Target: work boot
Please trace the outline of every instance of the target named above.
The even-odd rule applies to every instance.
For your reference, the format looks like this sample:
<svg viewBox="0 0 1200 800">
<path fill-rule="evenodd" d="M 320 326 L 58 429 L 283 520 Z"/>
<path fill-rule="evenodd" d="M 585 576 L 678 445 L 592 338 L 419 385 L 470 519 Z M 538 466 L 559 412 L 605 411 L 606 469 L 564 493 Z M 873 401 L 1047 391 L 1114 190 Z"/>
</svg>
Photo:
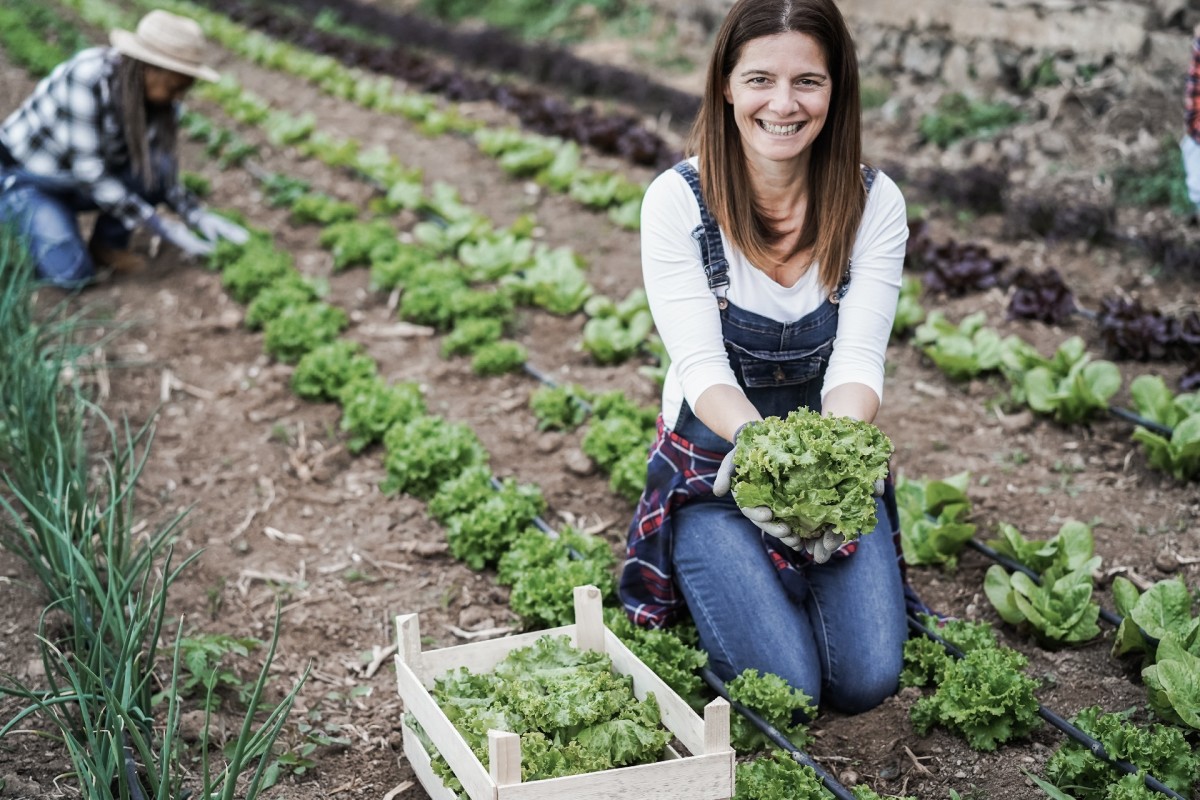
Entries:
<svg viewBox="0 0 1200 800">
<path fill-rule="evenodd" d="M 93 240 L 89 245 L 89 253 L 97 270 L 110 269 L 115 273 L 122 274 L 131 274 L 139 272 L 145 269 L 147 263 L 144 257 L 127 249 L 113 248 L 97 243 Z"/>
</svg>

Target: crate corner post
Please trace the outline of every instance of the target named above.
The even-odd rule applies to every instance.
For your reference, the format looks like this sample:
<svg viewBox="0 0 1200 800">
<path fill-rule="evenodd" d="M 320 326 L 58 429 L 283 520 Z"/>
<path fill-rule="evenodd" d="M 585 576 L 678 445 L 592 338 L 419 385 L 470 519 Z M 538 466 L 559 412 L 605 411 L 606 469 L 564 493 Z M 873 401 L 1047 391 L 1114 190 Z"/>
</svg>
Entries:
<svg viewBox="0 0 1200 800">
<path fill-rule="evenodd" d="M 605 626 L 603 620 L 602 595 L 599 589 L 591 584 L 574 587 L 574 601 L 576 636 L 576 646 L 580 649 L 605 653 Z"/>
<path fill-rule="evenodd" d="M 396 615 L 395 621 L 397 637 L 397 660 L 406 663 L 413 672 L 419 674 L 420 670 L 421 650 L 422 646 L 418 616 L 414 614 Z"/>
<path fill-rule="evenodd" d="M 520 736 L 512 732 L 497 730 L 488 730 L 489 770 L 491 778 L 497 786 L 506 786 L 521 783 L 521 759 Z"/>
</svg>

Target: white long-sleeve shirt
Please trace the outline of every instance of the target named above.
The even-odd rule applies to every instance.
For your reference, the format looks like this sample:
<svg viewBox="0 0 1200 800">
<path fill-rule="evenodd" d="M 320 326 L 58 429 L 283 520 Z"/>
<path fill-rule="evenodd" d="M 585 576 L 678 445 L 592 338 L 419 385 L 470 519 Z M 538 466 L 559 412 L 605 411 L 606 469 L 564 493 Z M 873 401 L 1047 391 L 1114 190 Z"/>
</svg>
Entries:
<svg viewBox="0 0 1200 800">
<path fill-rule="evenodd" d="M 703 391 L 714 385 L 738 386 L 725 349 L 719 311 L 701 262 L 699 245 L 690 234 L 701 221 L 699 206 L 685 179 L 673 169 L 662 173 L 648 188 L 642 205 L 641 236 L 643 278 L 653 318 L 671 360 L 661 396 L 664 425 L 673 430 L 684 400 L 693 406 Z M 880 171 L 875 178 L 851 253 L 851 277 L 847 293 L 840 302 L 836 338 L 821 392 L 822 398 L 834 387 L 849 383 L 864 383 L 882 399 L 885 352 L 896 308 L 908 231 L 904 199 L 895 183 Z M 792 287 L 783 287 L 747 261 L 743 253 L 731 246 L 722 230 L 721 237 L 729 267 L 728 302 L 778 322 L 793 322 L 818 308 L 830 294 L 818 284 L 819 267 L 815 262 Z"/>
</svg>

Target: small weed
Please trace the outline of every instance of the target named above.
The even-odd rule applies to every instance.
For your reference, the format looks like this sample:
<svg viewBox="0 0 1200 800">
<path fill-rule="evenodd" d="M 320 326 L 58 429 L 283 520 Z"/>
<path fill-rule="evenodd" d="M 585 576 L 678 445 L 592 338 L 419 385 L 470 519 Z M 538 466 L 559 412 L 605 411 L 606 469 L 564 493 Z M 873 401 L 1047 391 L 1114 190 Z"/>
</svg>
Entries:
<svg viewBox="0 0 1200 800">
<path fill-rule="evenodd" d="M 259 639 L 247 637 L 236 637 L 225 634 L 201 634 L 180 639 L 180 678 L 173 690 L 169 688 L 155 698 L 155 703 L 169 696 L 170 692 L 174 691 L 185 697 L 197 697 L 203 700 L 206 711 L 216 711 L 220 706 L 222 698 L 219 691 L 231 692 L 242 707 L 248 704 L 253 692 L 253 686 L 245 681 L 237 671 L 226 664 L 226 656 L 246 657 L 263 643 Z"/>
<path fill-rule="evenodd" d="M 368 582 L 372 580 L 372 577 L 367 573 L 357 568 L 350 568 L 343 573 L 343 580 L 348 583 L 359 582 Z"/>
<path fill-rule="evenodd" d="M 269 441 L 278 442 L 290 446 L 294 444 L 294 440 L 291 432 L 285 424 L 277 423 L 272 426 L 269 436 Z"/>
<path fill-rule="evenodd" d="M 1122 205 L 1138 207 L 1168 207 L 1179 216 L 1188 216 L 1194 210 L 1187 195 L 1183 164 L 1177 144 L 1169 137 L 1165 137 L 1153 163 L 1146 165 L 1121 164 L 1113 169 L 1111 177 L 1117 202 Z"/>
<path fill-rule="evenodd" d="M 940 99 L 935 112 L 924 116 L 919 123 L 919 130 L 924 139 L 944 148 L 956 141 L 970 137 L 987 137 L 1020 121 L 1022 117 L 1021 111 L 1006 103 L 989 103 L 970 99 L 960 93 L 948 93 Z"/>
<path fill-rule="evenodd" d="M 221 577 L 212 585 L 206 588 L 206 606 L 210 619 L 215 621 L 219 615 L 223 607 L 223 591 L 225 587 L 225 578 Z"/>
</svg>

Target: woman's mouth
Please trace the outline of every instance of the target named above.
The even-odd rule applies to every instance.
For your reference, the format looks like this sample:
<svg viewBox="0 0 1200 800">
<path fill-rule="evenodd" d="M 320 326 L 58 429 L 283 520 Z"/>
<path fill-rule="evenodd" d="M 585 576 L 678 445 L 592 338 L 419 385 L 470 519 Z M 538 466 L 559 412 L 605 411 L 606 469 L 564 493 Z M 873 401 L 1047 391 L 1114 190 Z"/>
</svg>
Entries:
<svg viewBox="0 0 1200 800">
<path fill-rule="evenodd" d="M 784 125 L 771 123 L 760 119 L 756 120 L 759 126 L 768 133 L 773 135 L 786 136 L 792 135 L 801 129 L 805 123 L 795 123 Z"/>
</svg>

